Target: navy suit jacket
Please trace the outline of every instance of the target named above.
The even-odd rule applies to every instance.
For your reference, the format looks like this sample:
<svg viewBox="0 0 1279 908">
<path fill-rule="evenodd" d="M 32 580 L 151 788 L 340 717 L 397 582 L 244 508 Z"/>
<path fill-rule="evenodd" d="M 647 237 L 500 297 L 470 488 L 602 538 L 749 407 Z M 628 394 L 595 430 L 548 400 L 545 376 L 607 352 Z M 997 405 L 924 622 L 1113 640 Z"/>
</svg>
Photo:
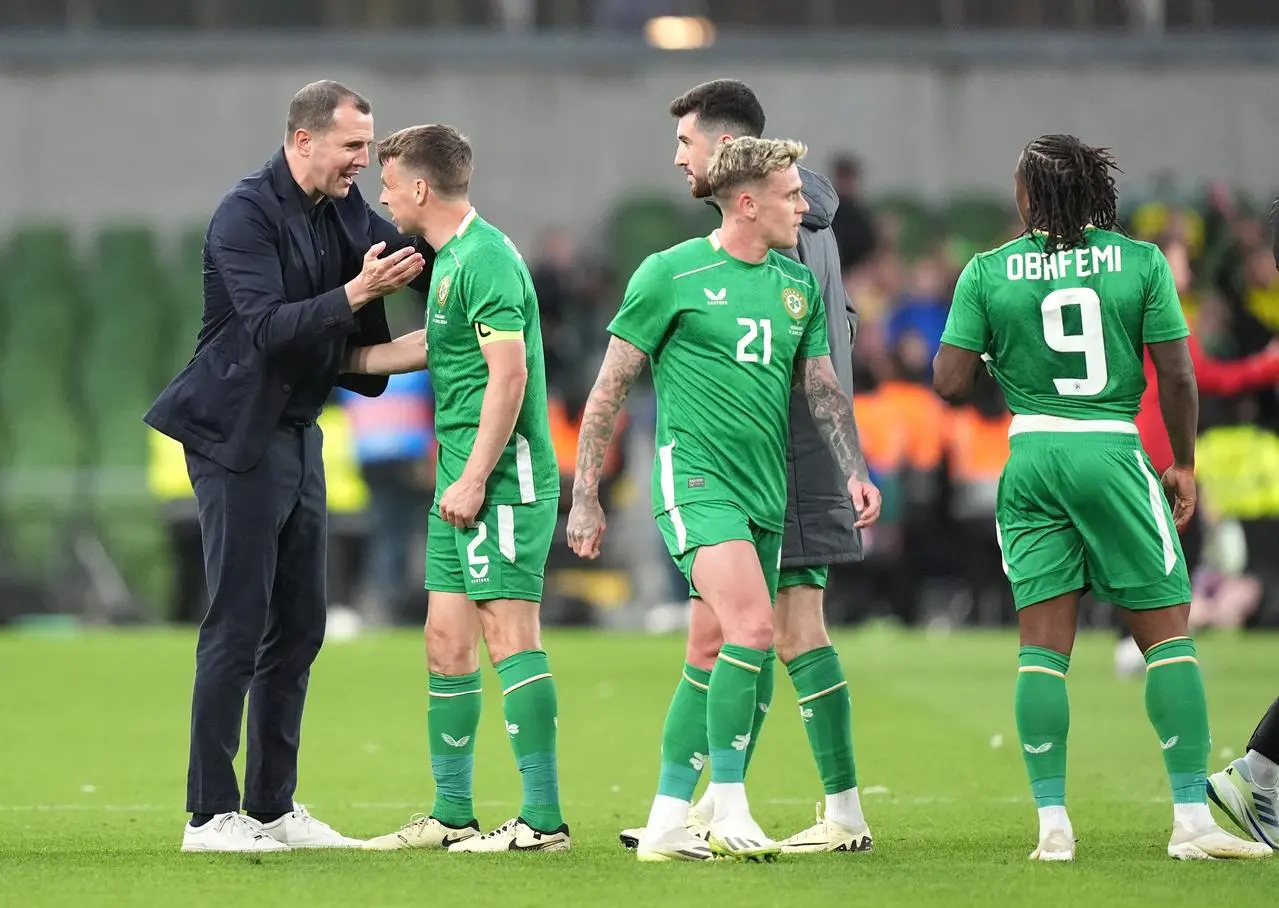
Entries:
<svg viewBox="0 0 1279 908">
<path fill-rule="evenodd" d="M 250 470 L 262 457 L 305 363 L 313 361 L 301 354 L 323 344 L 341 344 L 343 348 L 372 345 L 391 339 L 381 298 L 352 313 L 343 285 L 323 287 L 302 200 L 281 148 L 264 167 L 240 181 L 223 199 L 213 214 L 206 234 L 203 257 L 204 299 L 203 321 L 192 360 L 161 393 L 143 418 L 148 425 L 233 472 Z M 364 254 L 375 242 L 386 241 L 388 251 L 415 243 L 372 210 L 354 185 L 345 199 L 331 199 L 341 225 L 343 284 L 360 273 Z M 387 385 L 386 377 L 342 374 L 336 384 L 367 396 L 379 396 Z M 423 243 L 419 246 L 428 264 L 414 285 L 422 290 L 429 281 L 434 252 Z"/>
</svg>

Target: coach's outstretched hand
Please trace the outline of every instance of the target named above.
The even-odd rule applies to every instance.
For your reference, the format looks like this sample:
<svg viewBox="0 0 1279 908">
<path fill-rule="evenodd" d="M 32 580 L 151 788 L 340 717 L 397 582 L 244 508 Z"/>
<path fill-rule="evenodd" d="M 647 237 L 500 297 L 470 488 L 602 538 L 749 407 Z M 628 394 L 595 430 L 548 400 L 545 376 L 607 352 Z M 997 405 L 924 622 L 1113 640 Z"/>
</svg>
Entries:
<svg viewBox="0 0 1279 908">
<path fill-rule="evenodd" d="M 386 246 L 386 242 L 377 242 L 364 254 L 362 272 L 347 284 L 347 295 L 353 306 L 357 308 L 373 300 L 401 289 L 421 273 L 425 265 L 425 260 L 421 253 L 411 246 L 405 246 L 382 257 L 378 257 Z"/>
<path fill-rule="evenodd" d="M 855 526 L 860 529 L 874 524 L 878 519 L 882 505 L 882 496 L 877 487 L 869 481 L 861 480 L 854 476 L 849 480 L 848 487 L 849 495 L 857 515 Z"/>
<path fill-rule="evenodd" d="M 597 497 L 585 497 L 579 498 L 575 496 L 567 522 L 567 536 L 570 547 L 580 557 L 590 560 L 597 558 L 600 552 L 600 544 L 606 528 L 606 522 L 603 510 Z"/>
</svg>

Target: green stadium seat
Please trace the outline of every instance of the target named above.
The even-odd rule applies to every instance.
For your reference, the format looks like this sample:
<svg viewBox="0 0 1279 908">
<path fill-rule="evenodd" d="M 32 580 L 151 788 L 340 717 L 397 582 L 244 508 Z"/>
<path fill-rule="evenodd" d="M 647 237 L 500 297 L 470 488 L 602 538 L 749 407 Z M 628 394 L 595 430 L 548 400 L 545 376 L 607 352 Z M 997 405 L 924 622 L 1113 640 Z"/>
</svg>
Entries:
<svg viewBox="0 0 1279 908">
<path fill-rule="evenodd" d="M 690 222 L 682 206 L 664 196 L 640 195 L 622 200 L 613 210 L 610 229 L 612 257 L 619 283 L 623 286 L 634 271 L 648 255 L 674 245 L 695 235 L 697 231 Z"/>
<path fill-rule="evenodd" d="M 90 312 L 90 329 L 81 370 L 84 397 L 91 412 L 122 405 L 143 409 L 155 392 L 154 363 L 164 342 L 158 329 L 167 316 L 167 287 L 152 231 L 144 227 L 123 226 L 105 229 L 97 237 L 95 253 L 86 271 L 85 286 Z"/>
<path fill-rule="evenodd" d="M 167 310 L 160 329 L 161 343 L 156 360 L 153 390 L 157 393 L 188 363 L 193 352 L 202 321 L 203 303 L 203 247 L 205 227 L 193 226 L 182 233 L 174 256 L 169 263 L 168 278 Z"/>
<path fill-rule="evenodd" d="M 936 216 L 929 207 L 915 197 L 906 195 L 886 195 L 872 201 L 871 209 L 877 217 L 890 216 L 897 224 L 897 249 L 907 260 L 919 257 L 934 248 L 940 236 Z"/>
<path fill-rule="evenodd" d="M 951 198 L 944 209 L 942 217 L 945 230 L 953 237 L 984 250 L 1000 245 L 1015 235 L 1008 229 L 1017 217 L 1011 203 L 987 195 L 961 194 Z"/>
</svg>

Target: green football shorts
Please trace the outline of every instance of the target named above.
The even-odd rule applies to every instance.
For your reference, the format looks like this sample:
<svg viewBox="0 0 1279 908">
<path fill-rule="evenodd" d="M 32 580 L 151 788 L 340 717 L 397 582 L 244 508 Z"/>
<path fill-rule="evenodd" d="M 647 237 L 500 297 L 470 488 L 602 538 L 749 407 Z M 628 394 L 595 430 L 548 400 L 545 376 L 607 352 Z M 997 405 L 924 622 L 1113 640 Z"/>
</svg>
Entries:
<svg viewBox="0 0 1279 908">
<path fill-rule="evenodd" d="M 738 505 L 725 501 L 705 501 L 679 506 L 657 516 L 657 522 L 669 552 L 679 568 L 689 582 L 689 596 L 700 599 L 692 580 L 692 568 L 698 548 L 736 540 L 748 541 L 754 545 L 767 586 L 770 600 L 775 600 L 778 584 L 782 539 L 782 534 L 759 527 Z"/>
<path fill-rule="evenodd" d="M 785 589 L 797 586 L 808 586 L 824 590 L 828 585 L 829 567 L 824 565 L 814 566 L 782 567 L 779 574 L 778 589 Z"/>
<path fill-rule="evenodd" d="M 996 508 L 997 536 L 1017 609 L 1089 586 L 1096 598 L 1130 610 L 1154 609 L 1189 603 L 1191 596 L 1189 578 L 1179 538 L 1162 488 L 1136 434 L 1096 432 L 1028 432 L 1011 435 L 1009 457 L 999 483 Z"/>
<path fill-rule="evenodd" d="M 522 504 L 496 505 L 485 504 L 477 516 L 476 525 L 469 529 L 457 529 L 442 519 L 436 504 L 431 507 L 428 523 L 425 588 L 432 591 L 464 593 L 474 602 L 502 599 L 513 599 L 541 602 L 546 562 L 557 525 L 558 499 L 551 499 Z"/>
</svg>

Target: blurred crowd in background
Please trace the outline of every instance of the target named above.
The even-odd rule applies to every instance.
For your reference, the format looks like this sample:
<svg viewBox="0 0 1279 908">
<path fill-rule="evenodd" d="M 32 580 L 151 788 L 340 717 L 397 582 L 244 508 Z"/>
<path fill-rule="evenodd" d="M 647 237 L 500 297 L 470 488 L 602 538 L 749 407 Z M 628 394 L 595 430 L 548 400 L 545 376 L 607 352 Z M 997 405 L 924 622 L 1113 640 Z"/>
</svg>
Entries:
<svg viewBox="0 0 1279 908">
<path fill-rule="evenodd" d="M 181 448 L 143 426 L 140 415 L 191 355 L 201 316 L 201 249 L 209 212 L 236 177 L 261 163 L 278 138 L 283 100 L 311 78 L 341 77 L 373 98 L 380 127 L 425 115 L 465 125 L 483 161 L 477 205 L 519 243 L 539 293 L 551 396 L 550 421 L 568 510 L 579 413 L 591 386 L 626 279 L 646 255 L 713 228 L 713 210 L 684 196 L 672 170 L 667 100 L 706 77 L 748 76 L 769 110 L 769 122 L 820 149 L 805 163 L 831 178 L 841 198 L 834 229 L 859 325 L 854 353 L 856 414 L 867 460 L 886 499 L 882 520 L 865 534 L 866 561 L 835 569 L 826 600 L 833 623 L 889 618 L 914 626 L 1003 625 L 1014 618 L 992 519 L 1010 418 L 997 386 L 984 380 L 970 404 L 952 409 L 932 394 L 929 375 L 958 273 L 971 256 L 1020 234 L 1009 177 L 1014 151 L 1038 131 L 1071 130 L 1120 154 L 1121 223 L 1132 236 L 1158 243 L 1170 260 L 1197 344 L 1202 403 L 1198 459 L 1203 518 L 1186 544 L 1195 568 L 1194 623 L 1225 627 L 1279 626 L 1279 287 L 1266 217 L 1279 172 L 1272 172 L 1274 43 L 1279 7 L 1273 0 L 1141 0 L 1059 3 L 1029 0 L 357 0 L 10 0 L 0 4 L 0 114 L 15 126 L 0 152 L 13 182 L 0 216 L 0 620 L 199 621 L 206 608 L 199 530 Z M 372 624 L 421 622 L 425 516 L 434 490 L 431 375 L 398 376 L 379 399 L 336 395 L 323 415 L 330 518 L 330 601 Z M 682 622 L 684 584 L 665 553 L 647 505 L 655 408 L 650 386 L 632 392 L 602 488 L 611 526 L 601 561 L 582 564 L 558 536 L 548 567 L 546 620 L 659 628 Z M 386 303 L 396 333 L 422 326 L 422 300 L 404 292 Z M 1112 624 L 1113 610 L 1088 601 L 1085 623 Z M 1143 440 L 1160 445 L 1158 423 L 1145 419 Z M 375 196 L 376 166 L 361 179 L 366 198 Z"/>
</svg>

